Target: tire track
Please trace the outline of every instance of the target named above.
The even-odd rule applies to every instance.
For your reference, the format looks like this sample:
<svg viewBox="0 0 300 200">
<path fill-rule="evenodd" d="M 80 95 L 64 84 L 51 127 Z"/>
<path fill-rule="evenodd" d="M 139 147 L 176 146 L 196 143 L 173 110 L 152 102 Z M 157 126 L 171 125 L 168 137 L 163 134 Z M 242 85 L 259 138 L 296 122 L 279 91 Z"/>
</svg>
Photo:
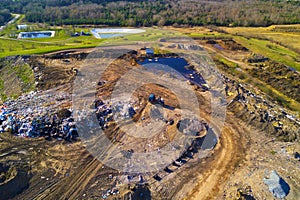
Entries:
<svg viewBox="0 0 300 200">
<path fill-rule="evenodd" d="M 221 137 L 220 144 L 218 147 L 219 151 L 211 163 L 207 166 L 208 170 L 204 171 L 199 178 L 198 184 L 194 188 L 190 194 L 184 199 L 218 199 L 220 191 L 223 186 L 225 182 L 229 177 L 229 176 L 234 170 L 237 165 L 242 159 L 242 155 L 244 151 L 243 143 L 244 143 L 243 139 L 239 139 L 240 135 L 246 130 L 243 130 L 241 125 L 234 121 L 232 114 L 227 119 L 228 122 L 225 125 Z"/>
</svg>

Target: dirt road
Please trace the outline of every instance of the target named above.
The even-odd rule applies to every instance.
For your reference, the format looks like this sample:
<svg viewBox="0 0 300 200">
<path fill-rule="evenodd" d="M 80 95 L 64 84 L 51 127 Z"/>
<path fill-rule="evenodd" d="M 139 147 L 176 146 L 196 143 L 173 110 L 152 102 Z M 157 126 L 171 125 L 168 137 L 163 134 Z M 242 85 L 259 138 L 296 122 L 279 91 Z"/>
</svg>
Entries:
<svg viewBox="0 0 300 200">
<path fill-rule="evenodd" d="M 218 199 L 222 193 L 223 186 L 227 179 L 239 164 L 242 160 L 242 156 L 245 150 L 245 137 L 240 135 L 245 133 L 242 125 L 236 122 L 231 114 L 228 114 L 225 126 L 224 126 L 220 140 L 213 157 L 209 159 L 204 170 L 199 178 L 199 181 L 194 188 L 188 197 L 184 199 Z"/>
</svg>

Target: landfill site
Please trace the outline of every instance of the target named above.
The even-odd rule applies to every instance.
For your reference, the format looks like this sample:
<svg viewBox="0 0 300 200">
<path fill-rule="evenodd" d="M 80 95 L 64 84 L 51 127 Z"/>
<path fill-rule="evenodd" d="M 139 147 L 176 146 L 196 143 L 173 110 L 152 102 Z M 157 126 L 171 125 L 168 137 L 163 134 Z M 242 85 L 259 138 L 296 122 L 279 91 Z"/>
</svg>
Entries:
<svg viewBox="0 0 300 200">
<path fill-rule="evenodd" d="M 82 49 L 68 50 L 41 55 L 7 57 L 0 60 L 12 68 L 16 65 L 25 65 L 31 68 L 34 79 L 34 90 L 23 94 L 13 100 L 0 101 L 0 199 L 110 199 L 114 200 L 147 199 L 281 199 L 293 200 L 300 199 L 300 149 L 299 142 L 300 118 L 270 99 L 252 85 L 243 83 L 220 67 L 220 73 L 211 79 L 209 69 L 199 67 L 189 59 L 168 51 L 159 51 L 155 47 L 147 46 L 123 53 L 112 61 L 101 54 L 93 54 L 94 49 Z M 172 46 L 166 41 L 161 42 L 175 51 L 187 48 L 216 54 L 220 52 L 219 44 L 223 41 L 202 41 L 196 46 Z M 14 73 L 2 67 L 11 79 L 3 82 L 8 89 L 22 92 L 23 86 Z M 228 48 L 226 55 L 233 60 L 237 53 L 245 57 L 252 53 L 242 48 L 232 49 Z M 184 89 L 189 87 L 190 97 L 178 88 L 179 84 Z M 96 55 L 102 58 L 101 64 L 90 66 L 96 60 Z M 107 65 L 104 70 L 97 69 L 98 65 Z M 166 68 L 153 69 L 158 63 Z M 106 51 L 118 51 L 118 47 L 112 47 Z M 127 91 L 126 83 L 134 87 Z M 166 87 L 165 80 L 170 80 Z M 294 76 L 299 79 L 299 73 Z"/>
</svg>

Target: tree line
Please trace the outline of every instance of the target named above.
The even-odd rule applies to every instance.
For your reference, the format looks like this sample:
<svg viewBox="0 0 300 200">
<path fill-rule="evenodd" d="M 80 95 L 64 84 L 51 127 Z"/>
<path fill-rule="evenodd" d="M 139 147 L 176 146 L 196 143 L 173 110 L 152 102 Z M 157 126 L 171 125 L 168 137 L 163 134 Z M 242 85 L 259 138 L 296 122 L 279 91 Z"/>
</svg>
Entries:
<svg viewBox="0 0 300 200">
<path fill-rule="evenodd" d="M 122 1 L 114 0 L 20 0 L 16 1 L 6 0 L 1 0 L 0 9 L 8 9 L 12 12 L 25 14 L 27 22 L 35 22 L 48 23 L 53 25 L 74 24 L 102 24 L 114 26 L 149 26 L 158 25 L 156 26 L 171 25 L 177 26 L 184 25 L 196 25 L 249 26 L 268 26 L 274 24 L 293 24 L 300 23 L 300 1 L 284 0 L 208 0 L 204 1 L 196 0 L 126 0 Z"/>
<path fill-rule="evenodd" d="M 9 11 L 10 10 L 4 9 L 2 10 L 0 10 L 0 26 L 4 25 L 5 23 L 9 21 L 12 17 L 12 16 Z"/>
</svg>

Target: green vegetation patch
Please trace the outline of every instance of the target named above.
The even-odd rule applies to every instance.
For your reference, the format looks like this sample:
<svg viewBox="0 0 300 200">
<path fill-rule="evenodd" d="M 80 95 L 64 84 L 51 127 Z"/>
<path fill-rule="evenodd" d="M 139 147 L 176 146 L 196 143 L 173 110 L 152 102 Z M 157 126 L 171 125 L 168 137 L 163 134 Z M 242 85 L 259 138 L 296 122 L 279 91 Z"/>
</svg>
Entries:
<svg viewBox="0 0 300 200">
<path fill-rule="evenodd" d="M 256 38 L 259 39 L 268 40 L 272 42 L 280 45 L 292 50 L 298 53 L 300 53 L 300 26 L 299 24 L 297 25 L 275 25 L 268 27 L 236 27 L 232 28 L 228 27 L 223 27 L 220 29 L 224 30 L 229 33 L 235 35 L 240 35 L 246 37 Z"/>
<path fill-rule="evenodd" d="M 97 40 L 96 42 L 87 40 L 87 38 L 81 39 L 75 39 L 73 38 L 67 41 L 47 42 L 43 42 L 28 40 L 20 40 L 8 39 L 0 38 L 0 57 L 3 57 L 17 55 L 22 55 L 41 54 L 63 50 L 67 49 L 86 48 L 95 47 L 99 45 L 100 44 L 102 40 Z"/>
<path fill-rule="evenodd" d="M 289 76 L 293 72 L 284 66 L 277 63 L 270 64 L 273 71 L 270 72 L 257 69 L 257 68 L 253 69 L 248 72 L 241 70 L 237 64 L 228 60 L 221 56 L 215 55 L 213 59 L 219 69 L 224 72 L 231 74 L 231 75 L 239 78 L 243 82 L 253 85 L 260 90 L 266 94 L 272 99 L 277 102 L 281 105 L 291 110 L 296 111 L 300 114 L 300 103 L 294 99 L 299 99 L 299 78 L 296 76 Z M 282 75 L 282 77 L 277 76 L 279 68 Z M 294 81 L 290 83 L 290 79 L 294 77 Z M 260 76 L 260 72 L 262 75 Z"/>
<path fill-rule="evenodd" d="M 28 30 L 23 30 L 21 31 L 16 29 L 16 24 L 11 24 L 13 25 L 8 26 L 4 31 L 0 32 L 1 35 L 0 40 L 0 57 L 12 56 L 15 55 L 21 55 L 42 54 L 62 50 L 69 49 L 86 48 L 95 47 L 101 44 L 105 39 L 96 39 L 93 35 L 74 37 L 70 36 L 75 33 L 79 33 L 83 31 L 88 34 L 89 29 L 80 28 L 76 28 L 72 26 L 54 27 L 44 24 L 28 24 Z M 55 37 L 51 38 L 22 39 L 17 39 L 18 34 L 23 31 L 47 31 L 55 31 Z"/>
<path fill-rule="evenodd" d="M 24 63 L 21 58 L 13 57 L 15 58 L 4 58 L 0 59 L 0 96 L 2 101 L 8 100 L 6 99 L 9 98 L 16 98 L 22 94 L 31 91 L 35 89 L 35 83 L 34 74 L 31 68 L 28 64 Z"/>
<path fill-rule="evenodd" d="M 285 66 L 281 64 L 275 63 L 270 62 L 263 65 L 257 65 L 251 69 L 249 71 L 250 75 L 254 77 L 258 78 L 279 91 L 297 101 L 300 102 L 300 77 L 299 73 L 297 73 L 291 70 Z"/>
<path fill-rule="evenodd" d="M 139 0 L 126 0 L 122 1 L 102 0 L 13 0 L 1 0 L 0 9 L 7 9 L 13 12 L 25 14 L 27 21 L 37 23 L 47 22 L 53 25 L 86 24 L 92 24 L 114 26 L 155 26 L 172 25 L 176 26 L 183 25 L 207 25 L 211 24 L 215 25 L 236 26 L 267 26 L 273 24 L 293 24 L 300 23 L 299 17 L 300 5 L 299 1 L 267 0 L 258 0 L 254 1 L 244 0 L 201 1 L 189 0 L 157 0 L 153 1 Z"/>
<path fill-rule="evenodd" d="M 239 36 L 237 36 L 233 38 L 237 42 L 241 44 L 250 50 L 258 54 L 260 54 L 271 59 L 272 60 L 282 63 L 299 71 L 300 71 L 300 67 L 299 54 L 287 48 L 277 44 L 271 42 L 266 40 L 262 40 L 253 38 L 247 38 Z"/>
<path fill-rule="evenodd" d="M 237 69 L 239 69 L 239 65 L 235 63 L 230 61 L 223 57 L 218 55 L 214 55 L 216 56 L 213 56 L 213 59 L 217 66 L 223 71 L 230 73 L 232 75 L 236 75 L 241 72 Z"/>
</svg>

